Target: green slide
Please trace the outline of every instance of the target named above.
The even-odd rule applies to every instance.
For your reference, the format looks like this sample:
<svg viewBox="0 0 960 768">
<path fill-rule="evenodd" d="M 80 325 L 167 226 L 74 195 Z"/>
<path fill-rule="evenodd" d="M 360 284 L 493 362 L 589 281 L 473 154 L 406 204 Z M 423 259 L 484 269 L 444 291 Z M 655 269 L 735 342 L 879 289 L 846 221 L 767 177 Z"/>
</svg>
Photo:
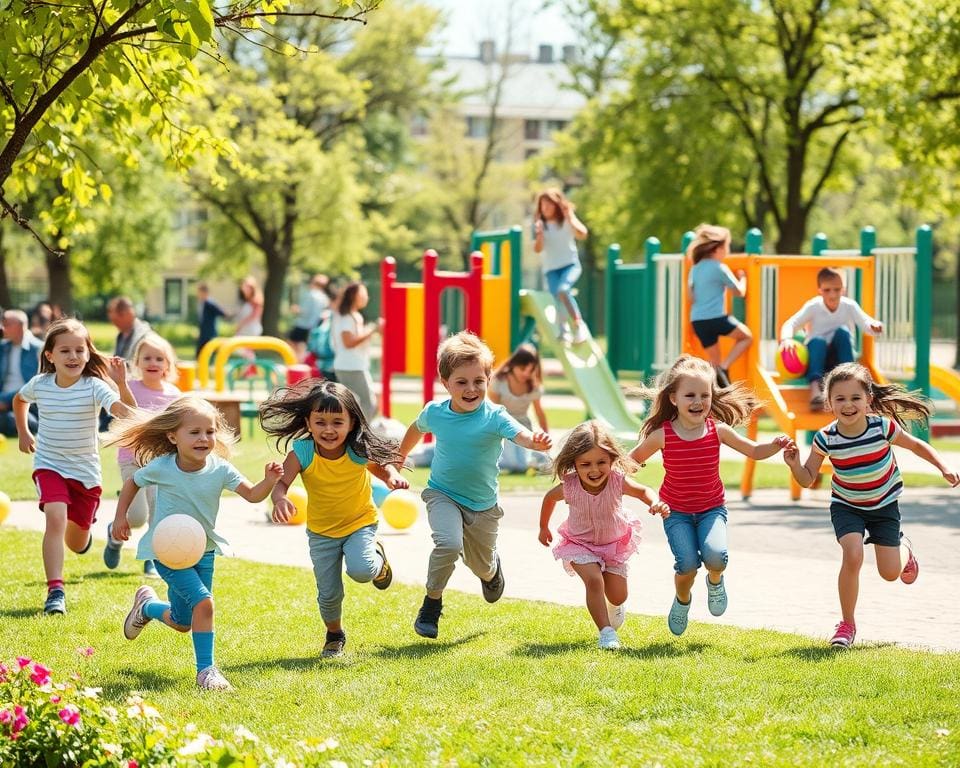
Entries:
<svg viewBox="0 0 960 768">
<path fill-rule="evenodd" d="M 542 350 L 551 353 L 562 363 L 565 373 L 575 392 L 583 401 L 591 417 L 606 423 L 622 441 L 632 442 L 637 439 L 641 423 L 640 419 L 630 411 L 621 389 L 614 377 L 603 353 L 592 337 L 580 344 L 561 343 L 556 339 L 555 304 L 553 297 L 547 292 L 522 290 L 520 294 L 521 300 L 521 314 L 533 318 L 540 335 Z"/>
</svg>

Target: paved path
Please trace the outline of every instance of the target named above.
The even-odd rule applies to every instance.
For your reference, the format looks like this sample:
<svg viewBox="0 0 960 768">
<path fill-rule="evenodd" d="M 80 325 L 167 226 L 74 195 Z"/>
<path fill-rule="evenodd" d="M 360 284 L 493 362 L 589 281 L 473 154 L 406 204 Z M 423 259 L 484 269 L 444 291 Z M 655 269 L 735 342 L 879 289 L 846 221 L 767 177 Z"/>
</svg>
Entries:
<svg viewBox="0 0 960 768">
<path fill-rule="evenodd" d="M 757 491 L 749 504 L 730 498 L 730 562 L 726 578 L 730 600 L 728 612 L 717 620 L 708 614 L 702 576 L 695 588 L 691 619 L 752 628 L 770 628 L 825 639 L 840 618 L 835 585 L 840 556 L 827 515 L 827 492 L 821 491 L 796 504 L 788 502 L 785 490 Z M 960 578 L 957 573 L 960 538 L 959 491 L 909 492 L 902 506 L 905 530 L 913 540 L 922 569 L 916 584 L 886 583 L 877 575 L 870 547 L 861 577 L 858 641 L 894 643 L 960 652 Z M 583 604 L 582 583 L 567 575 L 537 539 L 540 495 L 512 494 L 503 498 L 505 512 L 499 542 L 507 581 L 506 596 L 574 605 Z M 277 526 L 266 522 L 263 507 L 252 506 L 232 495 L 224 498 L 217 526 L 241 558 L 286 565 L 310 567 L 303 526 Z M 644 542 L 631 564 L 629 612 L 664 616 L 672 600 L 672 560 L 659 520 L 644 514 Z M 413 527 L 401 532 L 382 525 L 382 535 L 398 581 L 421 586 L 432 541 L 423 514 Z M 44 521 L 33 502 L 15 502 L 6 525 L 37 531 Z M 479 594 L 478 582 L 461 563 L 450 582 L 450 588 Z M 105 501 L 95 532 L 101 538 L 114 514 L 115 501 Z M 693 623 L 687 632 L 695 637 L 699 628 Z M 562 504 L 555 517 L 558 523 L 564 514 Z M 663 619 L 664 640 L 671 637 Z M 411 622 L 417 605 L 410 605 Z M 584 613 L 585 632 L 590 622 Z"/>
</svg>

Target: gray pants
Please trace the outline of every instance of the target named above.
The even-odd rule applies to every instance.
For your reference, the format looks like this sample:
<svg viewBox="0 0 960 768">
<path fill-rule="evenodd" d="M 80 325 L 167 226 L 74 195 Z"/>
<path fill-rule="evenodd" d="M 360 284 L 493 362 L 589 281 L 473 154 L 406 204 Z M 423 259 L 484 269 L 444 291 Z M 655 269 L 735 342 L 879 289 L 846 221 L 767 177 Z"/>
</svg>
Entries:
<svg viewBox="0 0 960 768">
<path fill-rule="evenodd" d="M 149 485 L 145 487 L 140 488 L 130 505 L 127 512 L 127 517 L 131 528 L 139 528 L 153 520 L 156 501 L 157 486 Z M 121 478 L 124 483 L 133 476 L 139 468 L 136 462 L 132 461 L 120 461 L 119 466 Z"/>
<path fill-rule="evenodd" d="M 486 510 L 475 511 L 463 506 L 437 490 L 428 488 L 422 493 L 435 546 L 430 556 L 426 586 L 427 593 L 439 592 L 444 589 L 455 568 L 457 559 L 462 555 L 465 564 L 479 578 L 485 581 L 493 577 L 496 571 L 496 543 L 499 523 L 504 511 L 497 505 Z"/>
<path fill-rule="evenodd" d="M 323 621 L 328 623 L 340 620 L 344 591 L 342 575 L 343 565 L 345 560 L 347 575 L 353 580 L 362 583 L 369 582 L 379 574 L 383 566 L 383 559 L 375 548 L 376 525 L 369 525 L 359 529 L 344 537 L 327 537 L 307 530 L 309 549 L 317 585 L 319 610 Z"/>
<path fill-rule="evenodd" d="M 368 422 L 376 416 L 377 410 L 377 400 L 373 388 L 373 380 L 368 370 L 350 370 L 334 369 L 337 380 L 351 391 L 356 397 L 363 413 Z"/>
</svg>

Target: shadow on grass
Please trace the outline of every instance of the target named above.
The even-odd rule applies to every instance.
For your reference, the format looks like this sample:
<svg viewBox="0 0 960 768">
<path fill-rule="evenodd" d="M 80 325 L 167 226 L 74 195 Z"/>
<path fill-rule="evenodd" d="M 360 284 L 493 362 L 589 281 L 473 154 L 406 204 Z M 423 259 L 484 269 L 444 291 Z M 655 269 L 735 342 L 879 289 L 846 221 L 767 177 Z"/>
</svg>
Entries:
<svg viewBox="0 0 960 768">
<path fill-rule="evenodd" d="M 375 657 L 387 659 L 411 659 L 422 658 L 444 652 L 469 643 L 485 634 L 481 632 L 474 633 L 450 640 L 440 641 L 423 640 L 399 646 L 384 646 L 370 654 Z"/>
<path fill-rule="evenodd" d="M 285 670 L 304 671 L 329 665 L 331 661 L 336 661 L 336 659 L 322 659 L 319 650 L 314 656 L 300 657 L 276 658 L 226 665 L 221 668 L 231 672 L 235 671 L 254 670 L 268 668 L 277 668 Z"/>
<path fill-rule="evenodd" d="M 708 646 L 703 643 L 684 643 L 657 643 L 636 647 L 623 647 L 614 652 L 618 655 L 641 659 L 652 659 L 683 656 L 704 651 Z M 596 648 L 594 642 L 571 642 L 532 644 L 523 645 L 514 650 L 512 654 L 540 657 L 570 653 L 577 653 Z"/>
<path fill-rule="evenodd" d="M 780 657 L 792 657 L 806 661 L 817 662 L 829 659 L 841 658 L 846 655 L 886 648 L 894 648 L 899 647 L 893 642 L 878 642 L 874 643 L 855 645 L 849 648 L 845 648 L 828 645 L 808 646 L 798 646 L 786 650 L 776 655 Z"/>
<path fill-rule="evenodd" d="M 104 570 L 91 572 L 78 577 L 76 582 L 81 583 L 87 580 L 95 581 L 108 579 L 109 580 L 117 580 L 128 579 L 132 577 L 143 578 L 143 573 L 131 572 L 118 569 L 119 570 Z M 160 583 L 159 580 L 152 579 L 149 581 Z"/>
<path fill-rule="evenodd" d="M 172 677 L 152 670 L 128 668 L 124 670 L 122 675 L 103 681 L 102 685 L 105 698 L 123 701 L 132 691 L 151 692 L 158 692 L 167 690 L 182 683 L 187 677 Z M 189 675 L 192 682 L 192 667 L 185 667 L 184 676 Z"/>
<path fill-rule="evenodd" d="M 22 618 L 31 618 L 43 615 L 42 607 L 39 606 L 31 608 L 14 608 L 0 609 L 0 617 L 13 618 L 11 619 Z"/>
</svg>

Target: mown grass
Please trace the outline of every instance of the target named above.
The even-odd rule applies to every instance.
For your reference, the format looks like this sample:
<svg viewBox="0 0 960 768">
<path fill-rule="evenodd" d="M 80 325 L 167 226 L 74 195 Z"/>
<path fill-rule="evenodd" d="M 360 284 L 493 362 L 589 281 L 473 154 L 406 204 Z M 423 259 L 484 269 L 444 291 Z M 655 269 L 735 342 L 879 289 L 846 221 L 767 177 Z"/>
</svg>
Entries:
<svg viewBox="0 0 960 768">
<path fill-rule="evenodd" d="M 670 636 L 662 616 L 630 616 L 620 633 L 626 648 L 613 654 L 595 648 L 595 632 L 584 609 L 507 599 L 491 607 L 476 595 L 447 593 L 439 641 L 425 641 L 410 628 L 421 595 L 418 589 L 396 585 L 383 594 L 366 585 L 348 584 L 344 618 L 349 640 L 345 658 L 321 661 L 322 627 L 316 607 L 310 571 L 220 558 L 216 578 L 218 663 L 236 688 L 227 694 L 202 694 L 195 689 L 190 639 L 151 623 L 133 643 L 122 638 L 121 624 L 140 578 L 127 558 L 118 571 L 105 573 L 97 557 L 67 556 L 69 614 L 61 618 L 38 615 L 43 590 L 39 535 L 0 527 L 0 561 L 5 565 L 0 607 L 0 659 L 26 654 L 65 674 L 84 665 L 87 684 L 102 687 L 108 699 L 121 702 L 130 690 L 142 691 L 168 717 L 214 733 L 241 723 L 278 748 L 308 736 L 335 738 L 341 745 L 329 755 L 350 765 L 566 766 L 625 765 L 700 766 L 764 765 L 943 766 L 960 764 L 960 654 L 935 654 L 872 644 L 837 653 L 820 642 L 792 635 L 693 623 L 681 639 Z M 92 645 L 96 654 L 83 662 L 75 649 Z"/>
</svg>

